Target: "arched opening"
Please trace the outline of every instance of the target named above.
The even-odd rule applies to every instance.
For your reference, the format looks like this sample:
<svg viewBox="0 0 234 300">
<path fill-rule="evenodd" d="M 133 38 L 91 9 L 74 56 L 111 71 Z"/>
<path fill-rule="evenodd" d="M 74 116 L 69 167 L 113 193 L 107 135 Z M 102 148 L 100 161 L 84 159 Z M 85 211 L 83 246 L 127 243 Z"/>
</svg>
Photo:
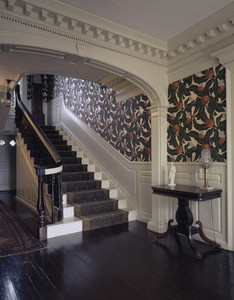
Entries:
<svg viewBox="0 0 234 300">
<path fill-rule="evenodd" d="M 0 53 L 3 64 L 2 70 L 7 71 L 1 78 L 5 80 L 5 76 L 16 81 L 21 77 L 33 74 L 53 74 L 57 76 L 61 75 L 73 78 L 80 78 L 98 83 L 104 78 L 110 76 L 114 75 L 121 79 L 123 79 L 141 89 L 147 95 L 152 107 L 151 112 L 153 112 L 152 118 L 157 113 L 158 108 L 164 120 L 166 116 L 165 108 L 167 104 L 166 80 L 166 76 L 161 76 L 163 68 L 160 66 L 158 72 L 155 71 L 155 66 L 148 72 L 147 65 L 141 69 L 142 65 L 133 65 L 132 62 L 126 62 L 125 58 L 116 64 L 115 53 L 110 54 L 113 61 L 113 65 L 109 64 L 110 58 L 108 56 L 108 63 L 103 62 L 104 58 L 91 57 L 72 55 L 52 49 L 51 50 L 26 46 L 13 45 L 7 46 L 5 45 L 2 52 Z M 151 171 L 143 172 L 139 180 L 137 171 L 133 171 L 129 169 L 129 175 L 126 171 L 126 176 L 134 174 L 131 179 L 131 196 L 135 199 L 136 203 L 139 208 L 139 219 L 146 221 L 150 221 L 152 210 L 151 187 Z M 154 124 L 152 128 L 152 144 L 154 144 L 152 163 L 151 161 L 153 178 L 162 179 L 162 167 L 164 163 L 163 155 L 166 159 L 165 143 L 166 139 L 164 123 L 159 117 Z M 161 103 L 164 103 L 163 108 L 160 108 Z M 155 78 L 152 74 L 155 72 Z M 10 73 L 10 65 L 12 73 Z M 147 197 L 143 196 L 147 193 Z"/>
</svg>

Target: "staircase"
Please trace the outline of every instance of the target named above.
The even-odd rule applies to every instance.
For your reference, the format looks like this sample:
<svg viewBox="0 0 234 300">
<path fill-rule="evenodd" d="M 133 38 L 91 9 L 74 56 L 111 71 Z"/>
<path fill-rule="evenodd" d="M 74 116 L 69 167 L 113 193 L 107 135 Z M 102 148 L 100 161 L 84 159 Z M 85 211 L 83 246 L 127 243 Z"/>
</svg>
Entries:
<svg viewBox="0 0 234 300">
<path fill-rule="evenodd" d="M 68 204 L 74 207 L 74 212 L 75 216 L 82 220 L 83 231 L 110 226 L 123 223 L 128 221 L 128 211 L 117 208 L 119 207 L 118 200 L 110 197 L 111 192 L 108 189 L 102 188 L 102 181 L 100 180 L 94 179 L 94 172 L 88 171 L 88 167 L 83 158 L 77 157 L 78 153 L 72 149 L 72 145 L 68 145 L 67 141 L 63 139 L 63 135 L 60 135 L 58 130 L 52 126 L 41 126 L 42 129 L 60 154 L 63 160 L 62 189 L 64 194 L 66 194 L 66 200 Z"/>
</svg>

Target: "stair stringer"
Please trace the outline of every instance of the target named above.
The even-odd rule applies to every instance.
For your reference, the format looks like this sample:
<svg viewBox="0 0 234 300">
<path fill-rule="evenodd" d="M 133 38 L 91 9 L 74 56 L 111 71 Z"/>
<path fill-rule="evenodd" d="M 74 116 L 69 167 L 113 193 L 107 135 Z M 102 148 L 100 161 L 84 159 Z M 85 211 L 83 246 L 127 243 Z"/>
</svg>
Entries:
<svg viewBox="0 0 234 300">
<path fill-rule="evenodd" d="M 106 170 L 101 166 L 98 163 L 88 152 L 85 148 L 85 151 L 83 147 L 69 129 L 63 124 L 60 126 L 56 126 L 56 129 L 59 130 L 59 134 L 63 136 L 63 139 L 67 141 L 67 145 L 72 146 L 72 150 L 76 152 L 76 156 L 82 159 L 82 164 L 86 164 L 89 172 L 94 172 L 94 180 L 101 180 L 101 187 L 109 190 L 110 198 L 118 200 L 118 208 L 128 211 L 128 221 L 133 221 L 137 219 L 137 210 L 135 205 L 131 205 L 132 201 L 127 193 L 116 181 L 107 170 Z"/>
</svg>

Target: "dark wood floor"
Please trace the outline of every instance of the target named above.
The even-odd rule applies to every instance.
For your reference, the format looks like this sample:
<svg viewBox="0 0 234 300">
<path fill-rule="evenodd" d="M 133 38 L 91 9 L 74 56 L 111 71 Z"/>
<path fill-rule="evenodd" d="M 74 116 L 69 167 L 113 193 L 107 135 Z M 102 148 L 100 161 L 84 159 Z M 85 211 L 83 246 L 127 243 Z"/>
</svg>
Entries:
<svg viewBox="0 0 234 300">
<path fill-rule="evenodd" d="M 103 300 L 120 299 L 146 300 L 150 299 L 165 300 L 204 300 L 215 299 L 225 300 L 234 299 L 234 253 L 223 250 L 219 252 L 214 251 L 207 245 L 197 242 L 197 246 L 203 255 L 203 261 L 196 261 L 185 239 L 180 237 L 182 249 L 178 246 L 173 237 L 169 237 L 156 244 L 151 243 L 154 233 L 147 230 L 146 223 L 135 221 L 123 225 L 50 239 L 47 244 L 47 249 L 23 255 L 0 258 L 0 299 L 31 299 L 80 299 L 84 300 L 97 299 Z M 35 224 L 30 219 L 30 214 L 14 201 L 14 194 L 0 192 L 0 198 L 12 208 L 16 213 L 22 217 L 31 229 Z"/>
</svg>

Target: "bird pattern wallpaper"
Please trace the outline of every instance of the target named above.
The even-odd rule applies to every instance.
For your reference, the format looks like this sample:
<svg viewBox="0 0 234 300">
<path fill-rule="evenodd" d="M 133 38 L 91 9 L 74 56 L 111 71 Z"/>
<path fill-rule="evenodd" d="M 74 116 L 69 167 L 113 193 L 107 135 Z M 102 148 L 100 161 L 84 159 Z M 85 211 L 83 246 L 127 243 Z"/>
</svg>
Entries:
<svg viewBox="0 0 234 300">
<path fill-rule="evenodd" d="M 168 161 L 174 162 L 197 162 L 200 158 L 202 149 L 210 149 L 212 159 L 217 162 L 226 162 L 226 96 L 225 73 L 225 69 L 221 64 L 216 67 L 208 69 L 170 84 L 168 88 L 168 99 L 169 105 L 167 117 L 168 127 L 167 143 L 168 147 Z"/>
<path fill-rule="evenodd" d="M 85 80 L 61 76 L 55 76 L 54 81 L 53 98 L 61 93 L 63 94 L 66 107 L 88 125 L 119 152 L 131 161 L 151 161 L 151 135 L 150 100 L 144 95 L 140 95 L 121 102 L 116 102 L 115 91 L 110 89 L 101 88 L 98 84 Z"/>
</svg>

